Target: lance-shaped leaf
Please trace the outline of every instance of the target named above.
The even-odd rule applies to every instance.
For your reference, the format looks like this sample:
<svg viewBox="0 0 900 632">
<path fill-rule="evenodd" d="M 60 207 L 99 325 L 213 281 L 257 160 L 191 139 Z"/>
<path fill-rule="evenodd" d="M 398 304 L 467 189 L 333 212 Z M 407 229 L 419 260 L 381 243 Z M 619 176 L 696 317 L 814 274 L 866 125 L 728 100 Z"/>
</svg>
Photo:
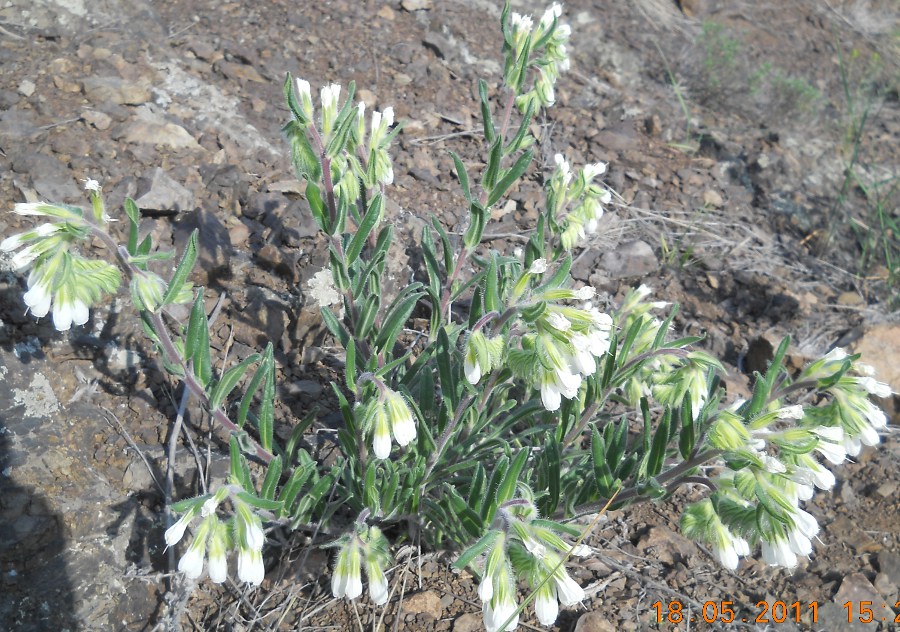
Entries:
<svg viewBox="0 0 900 632">
<path fill-rule="evenodd" d="M 491 207 L 495 204 L 505 195 L 508 190 L 523 174 L 529 165 L 533 157 L 533 151 L 529 149 L 518 158 L 511 168 L 509 168 L 497 182 L 493 183 L 490 192 L 488 199 L 487 206 Z"/>
<path fill-rule="evenodd" d="M 267 500 L 274 501 L 276 489 L 283 469 L 283 462 L 282 458 L 279 454 L 269 462 L 267 472 L 260 491 L 260 497 Z"/>
<path fill-rule="evenodd" d="M 249 384 L 239 407 L 237 418 L 237 425 L 242 428 L 248 416 L 250 406 L 256 393 L 261 385 L 269 369 L 269 365 L 272 361 L 272 345 L 270 343 L 262 357 L 262 360 Z"/>
<path fill-rule="evenodd" d="M 260 442 L 263 448 L 268 451 L 272 450 L 274 418 L 275 390 L 275 368 L 273 346 L 270 341 L 264 353 L 262 364 L 266 366 L 266 370 L 263 385 L 263 390 L 260 405 L 258 424 L 259 424 Z"/>
<path fill-rule="evenodd" d="M 365 215 L 357 231 L 345 252 L 346 265 L 350 268 L 359 256 L 370 234 L 381 221 L 384 214 L 384 198 L 381 193 L 377 193 L 370 201 Z"/>
<path fill-rule="evenodd" d="M 465 550 L 453 564 L 453 568 L 464 569 L 478 557 L 492 547 L 502 532 L 499 530 L 491 530 L 485 534 L 471 546 Z"/>
<path fill-rule="evenodd" d="M 137 254 L 137 250 L 139 231 L 140 211 L 137 205 L 133 199 L 129 197 L 125 199 L 124 208 L 129 221 L 129 235 L 127 245 L 127 252 L 133 256 Z"/>
<path fill-rule="evenodd" d="M 385 317 L 374 346 L 381 351 L 390 351 L 401 331 L 422 295 L 422 283 L 416 282 L 407 287 L 395 298 Z"/>
<path fill-rule="evenodd" d="M 221 407 L 224 402 L 235 387 L 251 364 L 258 361 L 260 357 L 259 354 L 253 354 L 241 362 L 224 373 L 221 379 L 217 382 L 210 395 L 210 409 L 215 410 Z"/>
<path fill-rule="evenodd" d="M 484 136 L 487 143 L 491 144 L 495 141 L 496 131 L 492 117 L 490 104 L 487 91 L 487 85 L 484 80 L 479 79 L 478 87 L 484 131 Z"/>
<path fill-rule="evenodd" d="M 208 385 L 212 377 L 211 355 L 209 339 L 208 322 L 204 307 L 203 294 L 202 288 L 198 293 L 191 312 L 186 339 L 186 355 L 193 363 L 193 370 L 196 377 L 204 387 Z"/>
<path fill-rule="evenodd" d="M 166 292 L 163 297 L 162 304 L 166 305 L 174 302 L 176 298 L 181 292 L 184 285 L 196 262 L 198 255 L 198 236 L 199 232 L 196 228 L 191 234 L 188 240 L 180 263 L 169 284 Z M 145 253 L 140 253 L 140 247 L 138 254 L 147 254 Z"/>
<path fill-rule="evenodd" d="M 652 443 L 650 453 L 647 462 L 647 475 L 652 478 L 657 476 L 662 470 L 666 455 L 667 446 L 670 436 L 670 425 L 672 422 L 672 410 L 666 407 L 666 411 L 660 420 Z"/>
<path fill-rule="evenodd" d="M 237 433 L 233 433 L 229 439 L 230 459 L 230 476 L 232 480 L 245 489 L 253 489 L 252 483 L 248 466 L 245 458 L 241 452 L 240 443 Z"/>
<path fill-rule="evenodd" d="M 470 203 L 472 202 L 472 196 L 470 188 L 469 179 L 465 165 L 460 158 L 455 152 L 451 152 L 451 156 L 453 160 L 459 182 L 466 200 Z"/>
</svg>

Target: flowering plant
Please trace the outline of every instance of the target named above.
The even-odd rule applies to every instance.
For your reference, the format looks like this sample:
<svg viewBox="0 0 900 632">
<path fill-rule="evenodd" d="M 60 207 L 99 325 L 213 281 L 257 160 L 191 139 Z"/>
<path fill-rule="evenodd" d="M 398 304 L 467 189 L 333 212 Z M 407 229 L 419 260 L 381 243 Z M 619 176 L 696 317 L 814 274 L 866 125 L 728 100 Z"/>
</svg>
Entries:
<svg viewBox="0 0 900 632">
<path fill-rule="evenodd" d="M 385 295 L 385 268 L 393 240 L 393 225 L 385 220 L 386 197 L 394 175 L 389 151 L 398 130 L 391 107 L 367 116 L 364 102 L 354 103 L 354 86 L 327 85 L 314 103 L 310 83 L 288 75 L 283 88 L 292 119 L 283 127 L 297 176 L 303 181 L 310 212 L 329 243 L 328 283 L 340 309 L 322 304 L 323 323 L 346 352 L 342 382 L 332 384 L 344 423 L 336 435 L 340 456 L 335 462 L 317 461 L 301 444 L 312 419 L 296 424 L 286 444 L 275 442 L 275 367 L 273 345 L 221 372 L 214 369 L 203 291 L 188 281 L 198 255 L 195 233 L 169 281 L 151 271 L 152 262 L 173 256 L 140 239 L 140 210 L 127 200 L 128 242 L 120 246 L 113 237 L 99 182 L 87 181 L 92 210 L 46 203 L 15 205 L 15 213 L 46 217 L 47 223 L 1 242 L 19 269 L 30 268 L 24 302 L 37 318 L 51 313 L 60 332 L 88 321 L 90 307 L 128 281 L 133 302 L 168 372 L 180 379 L 215 423 L 229 434 L 230 473 L 213 491 L 169 506 L 180 517 L 166 526 L 165 543 L 174 548 L 192 527 L 192 538 L 177 566 L 185 576 L 223 582 L 228 574 L 228 553 L 237 554 L 237 578 L 254 586 L 263 583 L 266 532 L 303 528 L 330 536 L 314 544 L 337 548 L 331 586 L 335 598 L 360 599 L 365 575 L 372 604 L 383 605 L 390 599 L 390 550 L 386 528 L 408 522 L 430 546 L 458 549 L 457 566 L 475 571 L 487 630 L 514 630 L 525 605 L 516 592 L 523 580 L 540 624 L 552 625 L 560 609 L 581 602 L 585 592 L 565 571 L 569 556 L 590 554 L 572 517 L 666 497 L 685 484 L 703 484 L 711 493 L 683 510 L 683 532 L 710 546 L 723 566 L 733 569 L 758 546 L 766 563 L 790 568 L 810 553 L 819 525 L 800 505 L 836 481 L 819 456 L 834 465 L 877 441 L 887 419 L 867 398 L 891 393 L 858 358 L 836 349 L 793 376 L 783 364 L 789 341 L 784 340 L 765 374 L 757 374 L 751 399 L 725 404 L 719 361 L 692 346 L 700 339 L 671 335 L 675 308 L 650 298 L 645 285 L 629 291 L 618 308 L 602 311 L 594 303 L 593 287 L 574 287 L 571 251 L 595 230 L 614 194 L 599 181 L 607 166 L 596 162 L 576 169 L 559 153 L 545 181 L 545 206 L 524 248 L 507 254 L 481 247 L 491 210 L 532 165 L 530 124 L 539 111 L 555 104 L 554 83 L 568 68 L 569 27 L 559 22 L 563 8 L 554 3 L 537 22 L 504 8 L 501 21 L 505 62 L 499 125 L 488 85 L 478 83 L 487 159 L 476 185 L 461 158 L 452 156 L 469 215 L 466 230 L 456 239 L 434 217 L 421 234 L 425 276 L 391 296 Z M 79 242 L 99 239 L 116 261 L 95 261 L 77 253 Z M 403 329 L 416 309 L 428 314 L 428 330 L 410 339 Z M 164 316 L 176 302 L 193 304 L 186 322 Z"/>
</svg>

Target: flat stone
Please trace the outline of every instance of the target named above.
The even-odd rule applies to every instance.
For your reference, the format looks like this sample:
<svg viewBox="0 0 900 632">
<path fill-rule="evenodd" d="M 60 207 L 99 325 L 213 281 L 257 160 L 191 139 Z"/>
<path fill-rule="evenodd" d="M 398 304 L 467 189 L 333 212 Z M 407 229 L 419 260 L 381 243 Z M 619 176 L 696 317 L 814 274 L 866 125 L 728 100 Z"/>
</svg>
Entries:
<svg viewBox="0 0 900 632">
<path fill-rule="evenodd" d="M 18 93 L 26 97 L 30 97 L 34 93 L 36 88 L 36 84 L 32 81 L 28 79 L 24 79 L 19 85 L 17 89 Z"/>
<path fill-rule="evenodd" d="M 81 119 L 90 124 L 97 129 L 102 131 L 108 129 L 112 122 L 112 117 L 107 114 L 106 113 L 94 110 L 84 110 L 81 114 Z"/>
<path fill-rule="evenodd" d="M 162 211 L 186 211 L 195 209 L 195 200 L 191 191 L 173 179 L 161 168 L 157 167 L 141 180 L 138 186 L 139 193 L 136 202 L 139 208 Z"/>
<path fill-rule="evenodd" d="M 190 133 L 183 127 L 175 123 L 167 121 L 164 117 L 153 112 L 148 108 L 139 108 L 136 116 L 130 121 L 126 122 L 118 133 L 114 135 L 114 139 L 132 143 L 141 144 L 158 145 L 174 149 L 201 149 L 201 147 Z"/>
<path fill-rule="evenodd" d="M 406 595 L 402 603 L 402 607 L 404 611 L 410 614 L 424 614 L 431 617 L 436 620 L 440 618 L 442 613 L 442 606 L 440 598 L 435 591 L 426 591 L 410 595 Z"/>
<path fill-rule="evenodd" d="M 703 194 L 703 200 L 705 205 L 711 207 L 717 208 L 721 208 L 724 204 L 724 200 L 720 193 L 714 190 L 706 190 Z"/>
<path fill-rule="evenodd" d="M 484 630 L 484 621 L 481 613 L 466 613 L 456 618 L 452 628 L 453 632 L 480 632 Z"/>
<path fill-rule="evenodd" d="M 618 632 L 618 627 L 600 613 L 596 612 L 588 612 L 581 616 L 575 625 L 574 632 Z"/>
<path fill-rule="evenodd" d="M 420 10 L 427 10 L 432 8 L 432 0 L 401 0 L 401 7 L 405 10 L 410 12 Z"/>
<path fill-rule="evenodd" d="M 114 76 L 106 77 L 88 77 L 83 82 L 83 88 L 86 98 L 96 105 L 100 105 L 112 102 L 119 105 L 140 105 L 146 103 L 152 98 L 148 87 L 138 83 L 130 82 Z"/>
<path fill-rule="evenodd" d="M 651 273 L 658 269 L 659 264 L 652 247 L 642 240 L 634 240 L 622 244 L 613 250 L 603 254 L 600 259 L 600 265 L 612 278 L 640 277 Z"/>
</svg>

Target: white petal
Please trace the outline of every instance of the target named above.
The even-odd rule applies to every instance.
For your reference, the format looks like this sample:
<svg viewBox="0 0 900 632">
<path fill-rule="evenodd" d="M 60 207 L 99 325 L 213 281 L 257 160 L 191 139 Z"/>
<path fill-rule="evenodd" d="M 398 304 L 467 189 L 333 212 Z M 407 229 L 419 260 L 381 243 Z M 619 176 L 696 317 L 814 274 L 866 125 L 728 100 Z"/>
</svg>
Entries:
<svg viewBox="0 0 900 632">
<path fill-rule="evenodd" d="M 23 298 L 26 304 L 34 315 L 39 318 L 46 316 L 50 309 L 52 299 L 51 295 L 44 285 L 39 284 L 32 287 L 26 292 Z"/>
<path fill-rule="evenodd" d="M 16 249 L 22 245 L 23 241 L 23 234 L 15 234 L 8 237 L 1 242 L 0 243 L 0 251 L 9 252 Z"/>
<path fill-rule="evenodd" d="M 165 533 L 165 541 L 168 546 L 172 546 L 181 540 L 188 524 L 191 521 L 187 518 L 192 515 L 189 513 L 185 514 L 177 521 L 168 528 Z"/>
<path fill-rule="evenodd" d="M 488 603 L 491 599 L 493 595 L 493 582 L 490 576 L 485 575 L 479 585 L 478 592 L 479 597 L 483 602 Z"/>
<path fill-rule="evenodd" d="M 202 574 L 203 568 L 203 561 L 204 551 L 198 547 L 191 546 L 181 558 L 178 565 L 178 570 L 183 573 L 188 577 L 194 579 L 198 578 Z"/>
<path fill-rule="evenodd" d="M 482 375 L 480 366 L 476 359 L 475 363 L 471 361 L 467 355 L 464 361 L 464 371 L 467 381 L 471 384 L 477 384 Z"/>
<path fill-rule="evenodd" d="M 370 575 L 369 580 L 369 591 L 372 602 L 377 605 L 384 605 L 388 600 L 389 593 L 388 588 L 388 583 L 383 575 L 374 579 Z"/>
<path fill-rule="evenodd" d="M 538 619 L 542 625 L 548 626 L 554 624 L 557 618 L 559 610 L 559 606 L 556 598 L 552 590 L 540 590 L 535 601 L 535 612 Z"/>
<path fill-rule="evenodd" d="M 556 585 L 559 601 L 564 605 L 569 606 L 584 600 L 585 596 L 583 588 L 574 580 L 569 575 L 565 574 L 562 579 L 556 577 Z"/>
<path fill-rule="evenodd" d="M 551 382 L 548 382 L 541 385 L 541 395 L 542 403 L 545 409 L 551 412 L 559 409 L 561 402 L 560 392 L 555 384 Z"/>
<path fill-rule="evenodd" d="M 209 566 L 208 570 L 210 579 L 213 583 L 223 583 L 227 578 L 227 560 L 224 554 L 209 558 Z"/>
<path fill-rule="evenodd" d="M 714 548 L 716 555 L 723 567 L 730 570 L 734 570 L 737 568 L 739 561 L 739 557 L 733 545 L 729 544 L 722 548 Z"/>
<path fill-rule="evenodd" d="M 73 313 L 72 322 L 76 325 L 83 325 L 89 320 L 89 309 L 87 305 L 80 300 L 76 299 L 73 304 Z"/>
<path fill-rule="evenodd" d="M 391 441 L 389 433 L 382 433 L 376 432 L 373 437 L 373 451 L 376 457 L 380 459 L 386 459 L 390 456 L 391 448 Z"/>
<path fill-rule="evenodd" d="M 398 420 L 395 420 L 392 426 L 394 437 L 400 446 L 406 446 L 413 440 L 416 438 L 416 426 L 414 420 L 410 417 L 405 417 Z"/>
<path fill-rule="evenodd" d="M 58 303 L 54 306 L 52 318 L 55 328 L 59 331 L 68 331 L 71 327 L 74 312 L 73 305 L 68 302 Z"/>
</svg>

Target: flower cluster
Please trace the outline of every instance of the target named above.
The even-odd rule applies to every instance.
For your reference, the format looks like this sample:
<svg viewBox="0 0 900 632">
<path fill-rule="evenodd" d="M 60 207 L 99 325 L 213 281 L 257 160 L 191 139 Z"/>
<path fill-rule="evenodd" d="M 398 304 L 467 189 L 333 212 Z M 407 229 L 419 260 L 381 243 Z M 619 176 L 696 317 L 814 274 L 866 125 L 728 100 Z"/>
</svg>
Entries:
<svg viewBox="0 0 900 632">
<path fill-rule="evenodd" d="M 505 83 L 517 93 L 516 103 L 523 113 L 531 106 L 535 109 L 552 106 L 555 102 L 554 86 L 561 73 L 569 69 L 570 63 L 566 47 L 571 33 L 570 26 L 557 22 L 562 14 L 562 5 L 555 3 L 545 11 L 536 27 L 531 17 L 513 13 L 511 17 L 509 26 L 504 29 L 505 45 Z M 528 69 L 533 67 L 538 69 L 538 74 L 534 80 L 532 89 L 526 92 L 524 90 Z"/>
<path fill-rule="evenodd" d="M 299 176 L 314 182 L 318 180 L 323 164 L 328 167 L 336 196 L 343 205 L 353 204 L 360 195 L 360 183 L 368 189 L 388 185 L 393 182 L 393 169 L 389 152 L 390 144 L 396 132 L 391 130 L 394 120 L 393 107 L 372 112 L 368 133 L 366 128 L 365 102 L 358 102 L 355 108 L 351 106 L 352 92 L 344 106 L 340 105 L 341 85 L 332 83 L 320 90 L 320 118 L 318 128 L 315 123 L 315 112 L 309 82 L 298 78 L 294 84 L 288 82 L 285 88 L 295 117 L 285 128 L 292 145 L 293 160 Z M 323 163 L 320 159 L 323 152 L 328 159 Z"/>
<path fill-rule="evenodd" d="M 182 539 L 187 528 L 198 515 L 202 518 L 193 535 L 193 540 L 179 561 L 178 570 L 194 580 L 203 574 L 204 560 L 208 555 L 208 569 L 210 581 L 221 584 L 227 577 L 227 552 L 233 548 L 238 552 L 237 570 L 239 579 L 253 585 L 261 585 L 266 570 L 262 559 L 262 550 L 265 540 L 261 519 L 251 506 L 232 493 L 232 489 L 226 486 L 221 488 L 213 495 L 206 495 L 178 504 L 186 507 L 180 519 L 165 531 L 166 546 L 174 546 Z M 230 496 L 235 512 L 226 522 L 219 518 L 217 511 L 222 502 Z"/>
<path fill-rule="evenodd" d="M 369 592 L 372 603 L 376 605 L 383 605 L 388 601 L 389 595 L 388 585 L 384 569 L 390 561 L 389 544 L 379 528 L 365 525 L 365 515 L 357 521 L 354 531 L 328 546 L 339 547 L 332 579 L 332 592 L 334 597 L 354 600 L 362 594 L 362 584 L 361 569 L 365 568 L 369 586 Z"/>
<path fill-rule="evenodd" d="M 402 447 L 407 445 L 417 437 L 415 418 L 404 396 L 388 387 L 375 377 L 368 378 L 377 385 L 379 394 L 377 398 L 372 399 L 365 408 L 362 425 L 373 433 L 373 452 L 378 459 L 385 459 L 390 456 L 391 448 L 391 436 Z"/>
<path fill-rule="evenodd" d="M 555 154 L 555 169 L 546 185 L 547 207 L 553 227 L 559 227 L 562 247 L 569 251 L 589 234 L 594 234 L 605 211 L 604 205 L 608 205 L 612 198 L 611 192 L 606 188 L 593 182 L 594 178 L 605 173 L 607 167 L 606 163 L 589 163 L 579 170 L 576 177 L 568 162 L 562 154 Z"/>
<path fill-rule="evenodd" d="M 32 266 L 27 281 L 29 290 L 24 294 L 24 301 L 34 316 L 43 317 L 52 311 L 52 317 L 55 328 L 60 331 L 68 331 L 72 325 L 83 325 L 89 319 L 89 307 L 100 300 L 104 293 L 114 293 L 121 283 L 121 275 L 117 268 L 109 263 L 85 258 L 71 251 L 70 246 L 90 233 L 80 208 L 44 203 L 20 203 L 15 205 L 14 212 L 21 215 L 49 217 L 57 221 L 45 223 L 31 230 L 8 237 L 0 243 L 0 251 L 10 252 L 23 248 L 12 257 L 12 265 L 19 270 Z M 97 194 L 94 189 L 89 189 L 93 199 Z M 95 181 L 88 181 L 89 186 L 95 186 Z"/>
<path fill-rule="evenodd" d="M 871 395 L 885 397 L 891 393 L 889 386 L 872 378 L 872 369 L 838 348 L 808 366 L 800 375 L 800 381 L 820 383 L 831 400 L 818 406 L 779 405 L 777 401 L 761 412 L 748 417 L 750 403 L 740 400 L 718 413 L 711 424 L 708 437 L 711 445 L 722 452 L 726 469 L 713 479 L 716 489 L 712 497 L 690 506 L 683 516 L 682 525 L 686 534 L 708 543 L 724 566 L 735 569 L 739 557 L 751 553 L 743 534 L 751 534 L 760 541 L 763 559 L 771 565 L 791 568 L 797 565 L 799 558 L 812 554 L 812 539 L 820 532 L 816 519 L 800 507 L 800 503 L 812 498 L 816 489 L 832 490 L 836 477 L 816 457 L 817 453 L 834 466 L 859 453 L 862 444 L 875 446 L 880 440 L 878 431 L 886 425 L 885 414 L 867 399 Z"/>
<path fill-rule="evenodd" d="M 488 632 L 517 629 L 518 621 L 515 576 L 523 577 L 535 593 L 535 614 L 542 625 L 552 625 L 558 616 L 559 605 L 572 606 L 585 599 L 584 589 L 565 571 L 564 557 L 572 554 L 583 555 L 590 551 L 587 547 L 572 547 L 538 518 L 537 510 L 529 500 L 515 499 L 498 507 L 497 521 L 500 528 L 493 532 L 494 538 L 487 555 L 478 593 L 483 603 L 484 624 Z M 506 621 L 511 621 L 507 627 L 502 627 Z"/>
<path fill-rule="evenodd" d="M 543 405 L 549 411 L 559 410 L 561 398 L 572 399 L 578 395 L 583 380 L 597 372 L 597 359 L 607 354 L 613 322 L 609 315 L 601 312 L 588 303 L 579 308 L 566 305 L 563 301 L 589 301 L 594 295 L 594 289 L 587 286 L 577 290 L 558 288 L 547 289 L 530 297 L 531 302 L 526 305 L 538 305 L 537 313 L 532 313 L 528 307 L 522 311 L 523 324 L 528 331 L 519 337 L 521 346 L 508 350 L 509 365 L 513 372 L 532 384 L 535 389 L 540 391 Z M 535 260 L 513 289 L 513 299 L 517 299 L 524 290 L 531 276 L 543 274 L 548 268 L 544 259 Z M 491 360 L 491 367 L 497 367 L 497 360 Z"/>
<path fill-rule="evenodd" d="M 463 369 L 467 380 L 470 384 L 477 384 L 483 376 L 489 374 L 492 370 L 501 366 L 505 344 L 503 337 L 498 336 L 488 339 L 481 330 L 474 330 L 469 336 L 466 346 Z"/>
</svg>

